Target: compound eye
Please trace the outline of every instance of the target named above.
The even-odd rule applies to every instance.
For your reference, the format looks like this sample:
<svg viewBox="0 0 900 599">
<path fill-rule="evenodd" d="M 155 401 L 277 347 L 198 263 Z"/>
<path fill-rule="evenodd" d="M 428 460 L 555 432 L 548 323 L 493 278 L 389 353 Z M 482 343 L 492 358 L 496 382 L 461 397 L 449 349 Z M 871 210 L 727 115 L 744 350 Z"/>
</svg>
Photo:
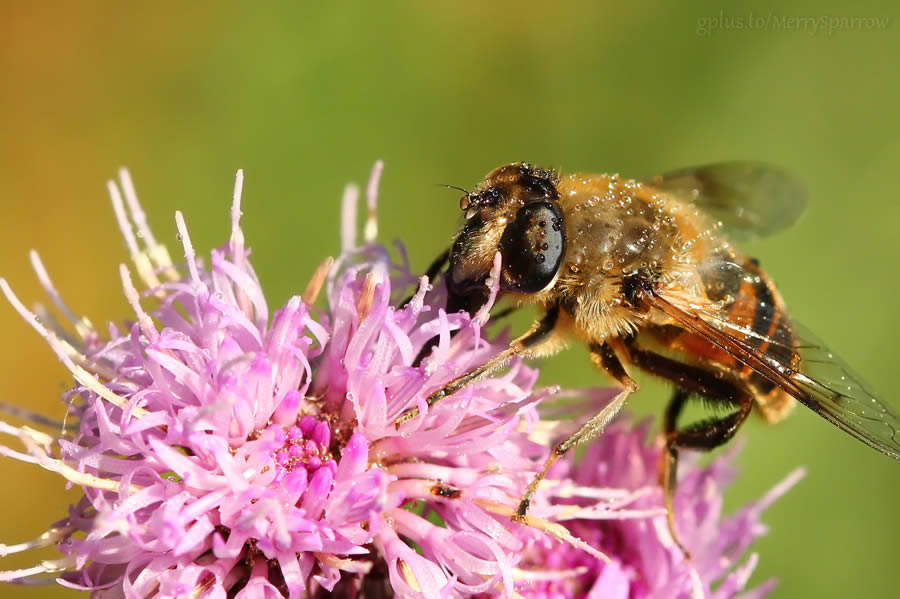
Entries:
<svg viewBox="0 0 900 599">
<path fill-rule="evenodd" d="M 545 179 L 531 175 L 522 178 L 521 182 L 524 188 L 536 199 L 541 199 L 558 198 L 558 192 L 551 182 Z"/>
<path fill-rule="evenodd" d="M 535 202 L 526 205 L 519 209 L 513 222 L 506 227 L 500 242 L 500 249 L 502 257 L 502 277 L 501 288 L 505 291 L 524 293 L 533 293 L 543 290 L 553 281 L 561 265 L 566 250 L 566 240 L 561 211 L 554 202 Z"/>
</svg>

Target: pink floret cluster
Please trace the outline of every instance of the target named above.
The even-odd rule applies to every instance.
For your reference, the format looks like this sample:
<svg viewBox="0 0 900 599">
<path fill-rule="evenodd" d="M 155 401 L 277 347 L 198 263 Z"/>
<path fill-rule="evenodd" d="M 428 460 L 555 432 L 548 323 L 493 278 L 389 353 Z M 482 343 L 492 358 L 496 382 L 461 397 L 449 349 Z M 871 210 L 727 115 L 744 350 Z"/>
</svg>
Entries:
<svg viewBox="0 0 900 599">
<path fill-rule="evenodd" d="M 705 467 L 685 466 L 676 501 L 678 525 L 694 557 L 689 563 L 668 535 L 655 476 L 660 449 L 646 426 L 620 419 L 578 459 L 563 460 L 550 472 L 525 523 L 511 519 L 521 494 L 548 455 L 548 448 L 612 395 L 602 389 L 568 394 L 583 398 L 564 419 L 542 417 L 537 407 L 561 391 L 536 386 L 538 372 L 519 361 L 428 409 L 423 401 L 432 391 L 503 350 L 509 336 L 489 319 L 497 289 L 494 276 L 488 283 L 492 301 L 476 314 L 446 312 L 443 285 L 414 275 L 400 246 L 391 251 L 375 242 L 375 200 L 380 164 L 366 192 L 369 217 L 362 242 L 356 243 L 356 188 L 344 194 L 343 254 L 317 268 L 305 290 L 270 315 L 261 284 L 251 265 L 240 225 L 242 174 L 236 183 L 230 240 L 203 261 L 196 255 L 181 213 L 175 219 L 186 262 L 176 265 L 148 227 L 126 171 L 109 191 L 134 267 L 119 267 L 124 292 L 134 311 L 134 321 L 100 331 L 64 304 L 35 253 L 31 257 L 43 286 L 69 326 L 61 327 L 46 309 L 27 310 L 1 278 L 0 287 L 15 308 L 45 338 L 74 377 L 75 387 L 65 395 L 68 426 L 47 431 L 0 422 L 0 431 L 12 439 L 0 453 L 53 470 L 84 493 L 64 518 L 31 542 L 0 547 L 4 554 L 55 546 L 60 556 L 27 569 L 0 571 L 0 580 L 19 583 L 53 582 L 105 597 L 149 598 L 450 597 L 709 597 L 723 599 L 744 591 L 757 556 L 743 557 L 752 540 L 765 532 L 758 515 L 795 480 L 794 475 L 761 500 L 726 518 L 722 514 L 722 492 L 733 476 L 727 455 Z M 396 418 L 417 405 L 422 415 L 397 428 Z M 742 596 L 761 597 L 772 587 L 768 582 Z"/>
</svg>

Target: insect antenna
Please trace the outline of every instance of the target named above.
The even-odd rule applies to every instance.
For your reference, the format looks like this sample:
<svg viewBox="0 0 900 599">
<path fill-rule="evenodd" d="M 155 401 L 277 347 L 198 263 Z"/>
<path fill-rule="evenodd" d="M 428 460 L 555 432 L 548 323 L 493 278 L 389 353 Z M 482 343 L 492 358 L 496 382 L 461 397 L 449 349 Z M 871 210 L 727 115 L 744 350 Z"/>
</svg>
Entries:
<svg viewBox="0 0 900 599">
<path fill-rule="evenodd" d="M 457 190 L 462 192 L 468 195 L 472 195 L 470 191 L 464 188 L 455 185 L 447 184 L 441 184 L 439 183 L 434 185 L 445 187 L 445 188 Z"/>
</svg>

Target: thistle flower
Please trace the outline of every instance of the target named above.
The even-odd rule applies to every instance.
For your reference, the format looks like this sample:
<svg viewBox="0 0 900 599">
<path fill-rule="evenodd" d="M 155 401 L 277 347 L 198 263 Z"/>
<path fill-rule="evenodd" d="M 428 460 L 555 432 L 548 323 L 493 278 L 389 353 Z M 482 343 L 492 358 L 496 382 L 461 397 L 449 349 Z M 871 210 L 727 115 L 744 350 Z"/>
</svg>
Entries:
<svg viewBox="0 0 900 599">
<path fill-rule="evenodd" d="M 682 540 L 692 553 L 690 568 L 668 533 L 664 515 L 654 511 L 663 501 L 657 484 L 660 443 L 648 442 L 649 420 L 633 427 L 626 416 L 611 424 L 600 439 L 590 445 L 577 463 L 566 461 L 556 473 L 559 481 L 571 480 L 575 488 L 615 490 L 641 489 L 645 492 L 633 493 L 613 511 L 581 499 L 553 497 L 553 503 L 567 507 L 556 516 L 575 534 L 610 557 L 608 562 L 597 560 L 576 549 L 547 542 L 546 538 L 533 536 L 518 567 L 530 573 L 515 589 L 525 598 L 613 597 L 671 599 L 699 596 L 721 599 L 732 597 L 744 589 L 759 559 L 755 553 L 740 562 L 753 540 L 767 531 L 759 520 L 760 513 L 798 481 L 804 472 L 798 469 L 760 499 L 727 518 L 722 515 L 722 494 L 736 474 L 731 464 L 735 448 L 701 469 L 689 455 L 682 459 L 682 475 L 675 497 L 676 523 Z M 741 595 L 742 599 L 764 597 L 776 584 L 770 580 Z M 635 513 L 651 516 L 643 518 L 624 518 Z"/>
<path fill-rule="evenodd" d="M 48 432 L 0 422 L 0 431 L 19 440 L 22 450 L 0 445 L 0 453 L 56 472 L 84 492 L 66 516 L 33 541 L 0 548 L 3 554 L 55 545 L 61 557 L 24 570 L 0 572 L 0 581 L 52 582 L 110 597 L 294 597 L 319 595 L 428 597 L 503 596 L 583 596 L 587 589 L 614 589 L 622 596 L 673 596 L 702 589 L 726 573 L 760 529 L 757 516 L 764 502 L 720 524 L 716 507 L 725 465 L 687 473 L 679 500 L 679 518 L 703 540 L 716 540 L 693 566 L 675 556 L 661 520 L 660 500 L 651 473 L 658 448 L 641 444 L 647 430 L 618 427 L 591 448 L 592 460 L 559 465 L 523 526 L 510 519 L 521 493 L 547 454 L 547 440 L 561 433 L 565 425 L 539 419 L 536 406 L 558 390 L 535 388 L 537 372 L 515 360 L 504 374 L 475 384 L 427 410 L 423 400 L 431 391 L 502 349 L 509 338 L 489 325 L 489 311 L 496 296 L 499 260 L 489 284 L 492 299 L 478 314 L 444 313 L 444 290 L 412 274 L 401 246 L 399 264 L 376 240 L 375 202 L 380 163 L 367 189 L 368 218 L 363 245 L 355 243 L 356 188 L 348 188 L 344 200 L 343 253 L 336 261 L 326 260 L 305 289 L 270 316 L 262 287 L 250 264 L 240 224 L 242 173 L 236 179 L 229 243 L 211 253 L 208 266 L 195 254 L 182 214 L 175 215 L 186 264 L 176 265 L 148 227 L 127 171 L 108 190 L 143 292 L 136 288 L 130 268 L 119 267 L 124 292 L 135 313 L 134 322 L 110 326 L 107 336 L 65 306 L 35 252 L 31 260 L 47 294 L 71 326 L 64 330 L 46 310 L 28 311 L 1 278 L 0 288 L 18 312 L 43 336 L 71 373 L 76 385 L 65 396 L 70 427 Z M 721 584 L 715 596 L 727 597 L 743 587 L 752 561 Z M 423 408 L 420 417 L 396 429 L 396 417 L 415 404 Z M 440 341 L 418 366 L 414 359 L 434 335 Z M 572 581 L 551 580 L 548 567 L 573 574 Z M 314 307 L 321 289 L 327 296 L 324 310 Z M 398 301 L 411 286 L 416 290 L 408 303 Z M 609 396 L 595 391 L 595 402 Z"/>
</svg>

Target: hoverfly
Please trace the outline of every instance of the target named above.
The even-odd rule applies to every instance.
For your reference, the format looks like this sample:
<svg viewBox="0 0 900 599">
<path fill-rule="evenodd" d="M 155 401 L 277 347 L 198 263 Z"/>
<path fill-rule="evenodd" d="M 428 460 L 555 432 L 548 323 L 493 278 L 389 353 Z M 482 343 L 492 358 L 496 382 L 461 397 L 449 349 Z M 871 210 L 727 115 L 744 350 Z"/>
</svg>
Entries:
<svg viewBox="0 0 900 599">
<path fill-rule="evenodd" d="M 535 491 L 553 463 L 572 448 L 599 435 L 638 387 L 625 366 L 631 365 L 674 384 L 675 390 L 663 417 L 664 450 L 659 471 L 670 532 L 677 543 L 672 506 L 679 449 L 710 450 L 730 440 L 754 408 L 769 422 L 780 421 L 797 401 L 879 452 L 900 460 L 900 420 L 837 356 L 790 318 L 779 293 L 757 261 L 741 252 L 730 242 L 758 238 L 789 226 L 801 215 L 805 202 L 803 190 L 782 170 L 758 163 L 727 163 L 679 171 L 641 181 L 604 174 L 561 174 L 521 162 L 497 168 L 459 202 L 466 219 L 451 246 L 428 270 L 432 279 L 449 262 L 445 277 L 449 294 L 448 309 L 475 309 L 486 300 L 485 283 L 497 252 L 501 255 L 500 292 L 518 305 L 533 304 L 542 310 L 541 318 L 497 356 L 448 383 L 427 398 L 428 406 L 499 369 L 513 356 L 534 357 L 555 353 L 569 337 L 587 344 L 592 361 L 620 384 L 621 392 L 573 435 L 558 443 L 519 503 L 517 518 L 524 518 Z M 679 427 L 679 415 L 693 396 L 729 411 L 726 415 Z M 415 408 L 398 417 L 397 426 L 419 415 Z"/>
</svg>

